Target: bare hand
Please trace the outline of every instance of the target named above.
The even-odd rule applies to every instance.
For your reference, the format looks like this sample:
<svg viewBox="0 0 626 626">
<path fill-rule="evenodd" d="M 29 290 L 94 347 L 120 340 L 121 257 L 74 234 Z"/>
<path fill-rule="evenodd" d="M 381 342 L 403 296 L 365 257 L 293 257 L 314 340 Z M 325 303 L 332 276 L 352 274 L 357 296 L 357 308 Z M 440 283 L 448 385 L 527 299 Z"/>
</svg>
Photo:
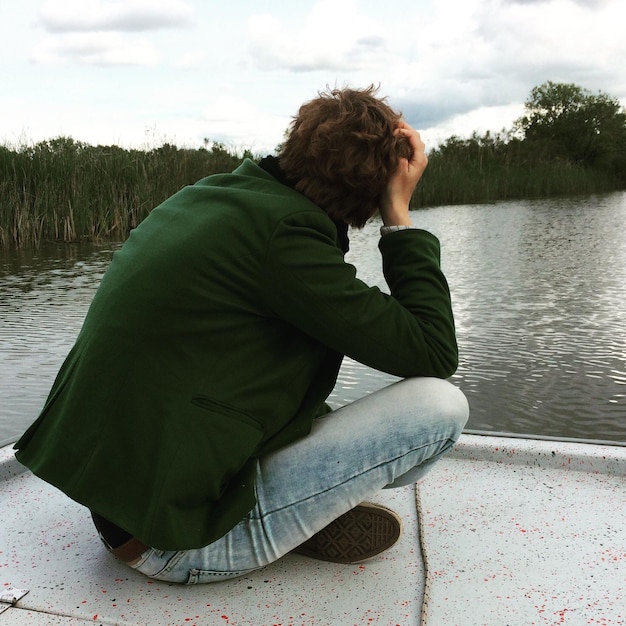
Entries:
<svg viewBox="0 0 626 626">
<path fill-rule="evenodd" d="M 428 160 L 424 152 L 425 147 L 418 132 L 402 119 L 393 134 L 406 136 L 412 149 L 411 159 L 401 158 L 397 168 L 390 178 L 386 190 L 381 196 L 380 209 L 381 217 L 385 226 L 398 225 L 411 225 L 409 214 L 409 204 L 415 188 L 428 164 Z"/>
</svg>

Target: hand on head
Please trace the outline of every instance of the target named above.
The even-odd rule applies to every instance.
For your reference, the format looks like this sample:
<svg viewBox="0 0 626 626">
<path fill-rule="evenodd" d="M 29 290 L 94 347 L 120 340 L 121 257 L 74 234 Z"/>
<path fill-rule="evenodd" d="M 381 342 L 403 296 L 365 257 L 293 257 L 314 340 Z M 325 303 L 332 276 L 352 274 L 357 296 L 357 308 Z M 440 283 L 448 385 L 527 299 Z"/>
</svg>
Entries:
<svg viewBox="0 0 626 626">
<path fill-rule="evenodd" d="M 380 209 L 380 214 L 385 225 L 411 225 L 409 214 L 409 204 L 414 190 L 428 163 L 428 159 L 425 153 L 425 146 L 418 132 L 402 119 L 393 133 L 397 136 L 406 137 L 412 150 L 411 158 L 401 157 L 397 168 L 390 178 L 386 190 L 381 196 Z"/>
</svg>

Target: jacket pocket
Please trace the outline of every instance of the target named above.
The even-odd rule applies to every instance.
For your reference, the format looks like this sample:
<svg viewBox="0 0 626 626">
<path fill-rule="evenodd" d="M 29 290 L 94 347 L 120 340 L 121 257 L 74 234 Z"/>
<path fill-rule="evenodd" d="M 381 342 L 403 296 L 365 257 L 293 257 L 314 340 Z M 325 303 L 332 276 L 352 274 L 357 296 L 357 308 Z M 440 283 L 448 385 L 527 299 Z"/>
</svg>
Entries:
<svg viewBox="0 0 626 626">
<path fill-rule="evenodd" d="M 174 482 L 167 488 L 176 492 L 175 498 L 179 506 L 189 507 L 198 506 L 201 502 L 220 500 L 228 488 L 245 480 L 243 476 L 239 480 L 238 475 L 255 457 L 265 434 L 260 422 L 247 413 L 209 397 L 197 395 L 191 398 L 184 418 L 178 421 L 174 437 L 179 440 L 169 461 L 169 480 Z"/>
<path fill-rule="evenodd" d="M 264 429 L 261 421 L 246 412 L 235 408 L 227 404 L 205 396 L 199 395 L 193 397 L 191 401 L 197 407 L 211 411 L 245 423 L 258 429 L 263 433 Z"/>
</svg>

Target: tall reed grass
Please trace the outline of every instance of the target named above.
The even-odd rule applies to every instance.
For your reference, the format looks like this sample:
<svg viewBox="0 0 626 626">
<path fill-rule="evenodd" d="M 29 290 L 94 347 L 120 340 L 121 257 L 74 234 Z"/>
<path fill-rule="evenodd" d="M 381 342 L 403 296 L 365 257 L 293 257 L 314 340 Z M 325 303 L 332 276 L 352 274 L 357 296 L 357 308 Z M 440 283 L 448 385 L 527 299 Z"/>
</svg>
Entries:
<svg viewBox="0 0 626 626">
<path fill-rule="evenodd" d="M 92 146 L 66 138 L 58 138 L 29 146 L 0 146 L 0 247 L 35 247 L 46 241 L 74 242 L 78 241 L 121 240 L 146 217 L 150 210 L 181 188 L 211 174 L 231 171 L 246 157 L 255 158 L 251 153 L 235 154 L 216 143 L 211 148 L 183 149 L 167 143 L 157 148 L 145 150 L 125 149 L 115 146 Z M 528 151 L 520 148 L 521 143 L 487 139 L 452 140 L 429 155 L 429 165 L 412 201 L 412 207 L 489 202 L 506 199 L 542 197 L 602 192 L 620 188 L 616 180 L 607 174 L 563 161 L 528 158 Z"/>
<path fill-rule="evenodd" d="M 244 157 L 231 153 L 218 143 L 209 149 L 182 149 L 170 144 L 144 151 L 113 146 L 91 146 L 65 137 L 13 149 L 0 145 L 0 246 L 36 246 L 45 241 L 92 241 L 104 239 L 121 240 L 146 217 L 150 210 L 181 188 L 211 174 L 232 171 Z"/>
<path fill-rule="evenodd" d="M 608 174 L 566 162 L 559 163 L 511 164 L 486 164 L 474 163 L 461 165 L 447 162 L 442 158 L 430 158 L 428 167 L 417 188 L 412 200 L 412 208 L 419 208 L 431 206 L 484 203 L 515 199 L 529 199 L 601 193 L 619 188 L 617 181 Z"/>
<path fill-rule="evenodd" d="M 450 138 L 429 155 L 429 164 L 413 198 L 413 207 L 461 204 L 472 204 L 514 199 L 527 199 L 560 196 L 592 194 L 624 188 L 624 181 L 609 171 L 594 168 L 554 155 L 551 144 L 514 138 L 508 133 L 495 135 L 488 132 L 482 136 L 474 134 L 468 139 Z"/>
</svg>

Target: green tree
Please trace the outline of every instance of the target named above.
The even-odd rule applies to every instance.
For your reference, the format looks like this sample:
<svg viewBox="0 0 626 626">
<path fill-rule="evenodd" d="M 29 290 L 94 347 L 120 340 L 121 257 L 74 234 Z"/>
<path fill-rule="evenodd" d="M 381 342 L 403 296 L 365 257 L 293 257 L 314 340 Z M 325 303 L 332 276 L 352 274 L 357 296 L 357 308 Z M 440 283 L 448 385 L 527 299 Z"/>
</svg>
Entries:
<svg viewBox="0 0 626 626">
<path fill-rule="evenodd" d="M 582 165 L 609 169 L 618 174 L 626 174 L 626 112 L 618 100 L 600 92 L 595 94 L 574 84 L 556 83 L 549 81 L 533 89 L 525 105 L 526 114 L 515 122 L 516 129 L 522 131 L 525 140 L 534 144 L 538 150 L 548 156 L 561 158 Z"/>
</svg>

